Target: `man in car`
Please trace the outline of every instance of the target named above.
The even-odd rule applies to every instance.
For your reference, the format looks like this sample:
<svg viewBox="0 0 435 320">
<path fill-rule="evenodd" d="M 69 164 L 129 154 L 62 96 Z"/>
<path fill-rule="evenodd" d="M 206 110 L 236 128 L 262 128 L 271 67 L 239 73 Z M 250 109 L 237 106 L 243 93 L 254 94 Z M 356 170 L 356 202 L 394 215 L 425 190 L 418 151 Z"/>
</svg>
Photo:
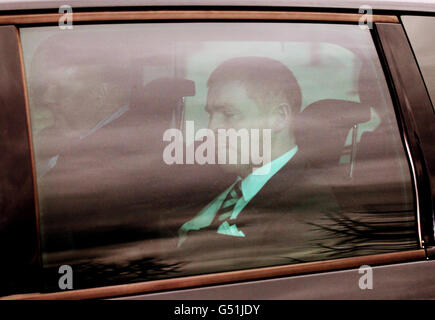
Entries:
<svg viewBox="0 0 435 320">
<path fill-rule="evenodd" d="M 31 119 L 38 129 L 34 136 L 37 141 L 36 157 L 41 218 L 45 229 L 44 242 L 49 247 L 55 243 L 59 250 L 70 250 L 78 243 L 85 247 L 91 247 L 98 243 L 115 243 L 147 238 L 150 232 L 154 232 L 159 218 L 158 212 L 178 201 L 173 197 L 165 199 L 169 188 L 164 177 L 176 175 L 162 162 L 163 143 L 162 138 L 164 130 L 170 127 L 173 108 L 182 97 L 194 94 L 193 82 L 181 79 L 163 78 L 150 81 L 144 85 L 143 68 L 123 61 L 122 49 L 103 55 L 103 51 L 112 40 L 102 35 L 99 39 L 78 32 L 52 36 L 40 44 L 32 59 L 30 89 L 34 92 L 32 104 L 42 117 Z M 92 43 L 91 47 L 83 47 L 87 43 Z"/>
<path fill-rule="evenodd" d="M 54 35 L 43 41 L 36 49 L 30 66 L 31 70 L 30 89 L 33 93 L 32 107 L 36 110 L 35 116 L 32 121 L 36 144 L 41 147 L 36 150 L 38 176 L 43 177 L 57 165 L 60 157 L 74 145 L 83 144 L 90 137 L 107 125 L 126 114 L 129 110 L 129 103 L 131 80 L 126 77 L 128 68 L 115 55 L 102 59 L 102 53 L 97 49 L 103 47 L 108 41 L 107 37 L 92 40 L 88 35 L 71 33 Z M 85 51 L 85 44 L 91 40 L 96 49 Z"/>
<path fill-rule="evenodd" d="M 281 62 L 269 58 L 257 57 L 232 58 L 217 67 L 209 77 L 206 110 L 209 114 L 209 128 L 216 132 L 222 129 L 270 130 L 271 136 L 269 149 L 263 142 L 257 148 L 264 151 L 270 149 L 271 161 L 259 168 L 250 155 L 249 163 L 242 163 L 240 156 L 237 163 L 219 163 L 223 171 L 235 173 L 236 178 L 226 190 L 220 190 L 216 198 L 200 210 L 194 218 L 183 224 L 179 230 L 179 239 L 178 246 L 187 261 L 195 261 L 200 264 L 206 262 L 220 265 L 225 269 L 231 264 L 242 265 L 256 265 L 294 261 L 304 261 L 304 259 L 315 259 L 318 248 L 315 243 L 322 235 L 320 230 L 313 230 L 311 223 L 315 222 L 328 210 L 335 207 L 335 203 L 328 189 L 317 174 L 309 174 L 305 159 L 304 150 L 300 150 L 294 133 L 296 116 L 301 108 L 301 91 L 297 81 L 292 72 Z M 226 151 L 238 146 L 225 145 Z M 221 152 L 222 144 L 218 143 L 217 153 Z"/>
</svg>

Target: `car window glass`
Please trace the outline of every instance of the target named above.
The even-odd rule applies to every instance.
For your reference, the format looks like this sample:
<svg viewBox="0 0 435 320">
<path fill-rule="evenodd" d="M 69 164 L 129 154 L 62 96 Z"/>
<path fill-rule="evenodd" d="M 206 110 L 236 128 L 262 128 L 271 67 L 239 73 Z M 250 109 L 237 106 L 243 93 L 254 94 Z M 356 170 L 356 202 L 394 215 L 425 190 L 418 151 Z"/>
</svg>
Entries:
<svg viewBox="0 0 435 320">
<path fill-rule="evenodd" d="M 417 248 L 415 205 L 408 163 L 398 129 L 393 106 L 370 32 L 356 25 L 292 23 L 150 23 L 143 24 L 79 25 L 70 30 L 48 27 L 21 28 L 21 35 L 29 96 L 32 135 L 35 155 L 43 264 L 46 290 L 58 290 L 59 266 L 70 265 L 74 273 L 74 289 L 208 273 L 384 253 Z"/>
<path fill-rule="evenodd" d="M 401 18 L 414 52 L 426 85 L 429 94 L 432 101 L 432 105 L 434 106 L 435 96 L 435 44 L 433 40 L 433 36 L 431 30 L 435 30 L 435 17 L 411 16 L 402 16 Z"/>
</svg>

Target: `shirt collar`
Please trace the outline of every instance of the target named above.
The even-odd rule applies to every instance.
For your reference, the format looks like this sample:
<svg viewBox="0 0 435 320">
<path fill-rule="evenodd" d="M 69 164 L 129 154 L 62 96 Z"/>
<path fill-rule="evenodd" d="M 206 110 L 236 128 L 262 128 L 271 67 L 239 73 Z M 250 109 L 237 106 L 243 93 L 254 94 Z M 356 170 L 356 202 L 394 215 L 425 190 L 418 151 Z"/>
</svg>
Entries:
<svg viewBox="0 0 435 320">
<path fill-rule="evenodd" d="M 298 150 L 298 146 L 297 145 L 284 154 L 270 162 L 257 169 L 252 173 L 241 181 L 241 188 L 244 200 L 248 202 L 258 193 L 267 182 L 269 180 L 287 163 L 292 159 Z"/>
</svg>

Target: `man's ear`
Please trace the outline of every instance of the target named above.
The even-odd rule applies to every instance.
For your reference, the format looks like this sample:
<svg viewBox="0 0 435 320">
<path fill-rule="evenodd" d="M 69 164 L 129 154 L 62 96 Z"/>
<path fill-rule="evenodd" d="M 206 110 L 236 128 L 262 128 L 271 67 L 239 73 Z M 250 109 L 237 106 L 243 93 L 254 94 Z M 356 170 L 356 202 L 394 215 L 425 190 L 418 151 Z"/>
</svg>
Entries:
<svg viewBox="0 0 435 320">
<path fill-rule="evenodd" d="M 275 112 L 275 119 L 273 127 L 273 131 L 280 131 L 286 128 L 288 128 L 290 122 L 291 108 L 289 104 L 287 103 L 281 103 L 276 107 Z"/>
</svg>

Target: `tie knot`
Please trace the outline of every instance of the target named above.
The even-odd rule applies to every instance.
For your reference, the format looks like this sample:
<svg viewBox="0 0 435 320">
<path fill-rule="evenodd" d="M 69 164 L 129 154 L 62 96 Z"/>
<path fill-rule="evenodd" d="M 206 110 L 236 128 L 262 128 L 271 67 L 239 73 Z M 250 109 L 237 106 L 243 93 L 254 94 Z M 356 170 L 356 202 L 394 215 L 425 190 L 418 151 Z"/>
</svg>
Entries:
<svg viewBox="0 0 435 320">
<path fill-rule="evenodd" d="M 228 193 L 217 213 L 218 218 L 217 220 L 222 222 L 223 221 L 231 217 L 233 211 L 238 200 L 242 197 L 241 184 L 241 180 L 238 180 L 233 186 L 229 192 Z"/>
</svg>

